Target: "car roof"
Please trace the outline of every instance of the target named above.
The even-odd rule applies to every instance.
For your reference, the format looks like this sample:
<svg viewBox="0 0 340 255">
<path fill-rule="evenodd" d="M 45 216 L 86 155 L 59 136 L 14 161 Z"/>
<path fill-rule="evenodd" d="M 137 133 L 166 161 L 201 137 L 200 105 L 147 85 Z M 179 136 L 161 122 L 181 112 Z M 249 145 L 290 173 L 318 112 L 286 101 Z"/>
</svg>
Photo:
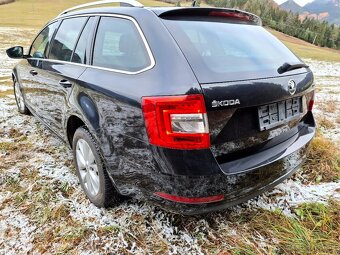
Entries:
<svg viewBox="0 0 340 255">
<path fill-rule="evenodd" d="M 97 7 L 95 8 L 89 8 L 73 11 L 68 12 L 64 14 L 57 16 L 57 18 L 64 17 L 72 16 L 77 15 L 94 14 L 98 13 L 113 14 L 117 14 L 121 13 L 123 14 L 140 12 L 144 12 L 148 11 L 149 8 L 139 7 Z"/>
<path fill-rule="evenodd" d="M 88 8 L 64 13 L 55 18 L 56 19 L 64 18 L 76 15 L 101 14 L 120 14 L 134 17 L 136 15 L 148 12 L 155 14 L 158 16 L 163 16 L 169 14 L 173 14 L 177 13 L 184 16 L 197 14 L 199 15 L 205 12 L 214 11 L 224 11 L 242 14 L 248 15 L 253 17 L 253 22 L 259 25 L 262 25 L 261 19 L 257 16 L 251 13 L 244 11 L 236 9 L 226 8 L 202 7 L 96 7 L 94 8 Z"/>
</svg>

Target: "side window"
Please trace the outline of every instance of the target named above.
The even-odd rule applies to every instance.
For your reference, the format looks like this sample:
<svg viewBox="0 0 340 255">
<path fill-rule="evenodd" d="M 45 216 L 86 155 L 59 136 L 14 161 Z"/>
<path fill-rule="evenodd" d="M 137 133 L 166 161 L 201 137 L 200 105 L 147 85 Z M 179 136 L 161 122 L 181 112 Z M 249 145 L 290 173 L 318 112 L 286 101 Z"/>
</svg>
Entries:
<svg viewBox="0 0 340 255">
<path fill-rule="evenodd" d="M 52 48 L 49 57 L 51 59 L 66 61 L 70 61 L 71 59 L 72 53 L 75 47 L 77 40 L 82 28 L 83 28 L 84 24 L 87 19 L 86 17 L 81 17 L 79 18 L 75 18 L 65 19 L 60 26 L 53 41 Z"/>
<path fill-rule="evenodd" d="M 56 28 L 57 24 L 57 22 L 51 24 L 44 28 L 36 38 L 33 43 L 30 50 L 30 54 L 29 55 L 34 58 L 44 58 L 48 57 L 46 55 L 48 52 L 51 40 Z"/>
<path fill-rule="evenodd" d="M 125 71 L 135 72 L 143 69 L 150 65 L 151 61 L 149 57 L 144 43 L 136 27 L 132 21 L 122 18 L 102 17 L 99 24 L 95 41 L 93 56 L 93 65 L 96 66 L 108 68 Z"/>
<path fill-rule="evenodd" d="M 82 33 L 78 41 L 77 45 L 73 54 L 72 59 L 71 61 L 77 63 L 86 63 L 86 58 L 87 54 L 86 50 L 87 50 L 88 41 L 90 37 L 89 37 L 94 28 L 95 20 L 94 16 L 93 18 L 92 16 L 88 21 L 85 27 L 82 32 Z"/>
</svg>

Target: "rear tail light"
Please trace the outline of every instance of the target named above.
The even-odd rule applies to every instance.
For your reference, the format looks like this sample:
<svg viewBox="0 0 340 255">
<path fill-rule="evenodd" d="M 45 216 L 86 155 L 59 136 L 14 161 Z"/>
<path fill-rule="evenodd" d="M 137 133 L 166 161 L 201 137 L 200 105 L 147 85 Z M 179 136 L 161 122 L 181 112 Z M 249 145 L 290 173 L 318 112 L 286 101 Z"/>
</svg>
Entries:
<svg viewBox="0 0 340 255">
<path fill-rule="evenodd" d="M 308 107 L 308 110 L 311 111 L 312 111 L 314 104 L 314 99 L 310 100 Z"/>
<path fill-rule="evenodd" d="M 224 200 L 224 196 L 223 194 L 206 197 L 183 197 L 169 194 L 161 192 L 157 192 L 153 194 L 164 199 L 175 202 L 186 204 L 198 204 L 209 203 L 218 202 Z"/>
<path fill-rule="evenodd" d="M 146 128 L 150 143 L 157 146 L 178 149 L 205 149 L 210 147 L 210 141 L 207 116 L 203 95 L 196 95 L 173 96 L 157 97 L 142 97 L 142 108 L 144 116 Z"/>
<path fill-rule="evenodd" d="M 315 95 L 314 91 L 312 92 L 308 95 L 308 99 L 309 99 L 307 106 L 308 104 L 308 111 L 312 111 L 314 104 L 314 99 Z"/>
</svg>

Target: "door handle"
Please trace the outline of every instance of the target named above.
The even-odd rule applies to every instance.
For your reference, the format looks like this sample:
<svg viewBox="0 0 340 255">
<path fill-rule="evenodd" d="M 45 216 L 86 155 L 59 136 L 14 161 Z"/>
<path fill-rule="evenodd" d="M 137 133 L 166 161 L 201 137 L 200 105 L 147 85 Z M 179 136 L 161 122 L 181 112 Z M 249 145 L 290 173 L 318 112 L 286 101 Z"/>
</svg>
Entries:
<svg viewBox="0 0 340 255">
<path fill-rule="evenodd" d="M 72 83 L 65 79 L 62 80 L 61 81 L 60 79 L 59 84 L 65 88 L 68 88 L 72 86 Z"/>
<path fill-rule="evenodd" d="M 31 70 L 29 73 L 34 76 L 38 74 L 38 72 L 34 70 Z"/>
</svg>

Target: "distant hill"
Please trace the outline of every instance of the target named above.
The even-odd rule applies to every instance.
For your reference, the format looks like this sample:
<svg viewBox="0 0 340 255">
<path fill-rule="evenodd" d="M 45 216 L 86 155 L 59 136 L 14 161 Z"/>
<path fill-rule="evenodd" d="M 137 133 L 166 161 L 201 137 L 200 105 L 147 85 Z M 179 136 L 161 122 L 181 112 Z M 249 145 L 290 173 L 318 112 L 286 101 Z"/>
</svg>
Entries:
<svg viewBox="0 0 340 255">
<path fill-rule="evenodd" d="M 317 14 L 319 15 L 323 13 L 328 13 L 328 16 L 324 19 L 328 21 L 328 22 L 340 25 L 340 0 L 316 0 L 312 2 L 303 7 L 303 10 L 312 14 Z"/>
<path fill-rule="evenodd" d="M 327 22 L 332 23 L 340 25 L 340 0 L 315 0 L 312 2 L 307 4 L 303 7 L 299 6 L 294 0 L 289 0 L 280 5 L 280 8 L 296 13 L 300 13 L 300 19 L 311 18 L 329 21 Z"/>
<path fill-rule="evenodd" d="M 302 12 L 302 10 L 303 8 L 293 0 L 289 0 L 280 5 L 281 8 L 285 10 L 295 12 L 293 13 L 298 13 Z"/>
</svg>

